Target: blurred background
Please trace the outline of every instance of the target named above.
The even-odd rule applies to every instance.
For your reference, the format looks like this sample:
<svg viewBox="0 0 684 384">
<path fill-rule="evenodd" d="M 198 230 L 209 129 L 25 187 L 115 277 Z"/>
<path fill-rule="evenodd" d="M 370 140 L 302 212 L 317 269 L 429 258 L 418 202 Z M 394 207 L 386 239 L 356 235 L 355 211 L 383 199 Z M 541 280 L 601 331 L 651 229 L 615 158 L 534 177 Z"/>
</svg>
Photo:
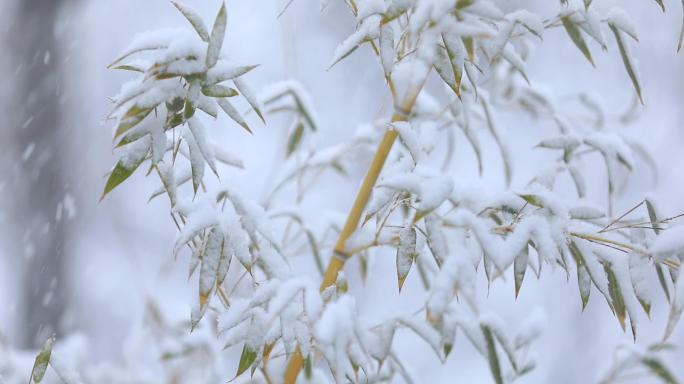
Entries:
<svg viewBox="0 0 684 384">
<path fill-rule="evenodd" d="M 0 340 L 21 350 L 37 347 L 54 331 L 60 338 L 79 333 L 89 344 L 89 360 L 95 363 L 123 359 L 124 341 L 141 327 L 148 303 L 152 301 L 168 319 L 188 319 L 192 301 L 185 260 L 173 261 L 171 250 L 176 230 L 168 215 L 168 203 L 162 199 L 146 202 L 157 183 L 140 172 L 99 203 L 106 173 L 116 160 L 112 153 L 111 127 L 105 120 L 111 98 L 131 75 L 105 69 L 136 33 L 167 27 L 186 27 L 186 21 L 167 0 L 0 0 L 0 193 Z M 225 55 L 237 62 L 261 65 L 246 77 L 256 90 L 282 79 L 297 79 L 311 94 L 324 131 L 317 139 L 321 145 L 335 144 L 352 136 L 357 126 L 386 114 L 389 100 L 379 64 L 368 49 L 359 49 L 347 60 L 327 71 L 335 48 L 354 28 L 354 19 L 341 1 L 335 0 L 321 13 L 318 1 L 298 0 L 279 18 L 285 0 L 229 0 Z M 626 210 L 651 193 L 666 216 L 684 212 L 684 137 L 682 109 L 684 98 L 684 53 L 675 53 L 683 13 L 679 1 L 665 0 L 666 14 L 652 0 L 593 1 L 600 15 L 617 3 L 633 16 L 641 41 L 632 48 L 639 63 L 646 104 L 637 120 L 623 127 L 652 151 L 660 167 L 657 184 L 642 165 L 622 190 L 615 211 Z M 512 279 L 481 290 L 483 306 L 500 314 L 507 321 L 518 322 L 534 308 L 542 308 L 548 319 L 545 335 L 536 346 L 540 367 L 520 381 L 527 383 L 575 383 L 595 381 L 609 365 L 614 347 L 621 342 L 631 343 L 631 335 L 622 331 L 605 304 L 595 296 L 583 313 L 575 281 L 559 269 L 536 279 L 527 279 L 517 300 L 513 300 Z M 561 100 L 580 92 L 591 94 L 612 117 L 628 112 L 635 95 L 613 43 L 607 53 L 591 45 L 597 69 L 590 66 L 560 29 L 549 30 L 530 61 L 528 72 L 532 84 Z M 220 126 L 230 124 L 227 119 L 218 119 L 215 137 L 244 159 L 247 171 L 230 177 L 247 193 L 262 194 L 286 139 L 287 124 L 275 117 L 266 126 L 255 124 L 254 136 Z M 421 351 L 430 349 L 406 334 L 396 341 L 420 382 L 490 382 L 487 364 L 461 336 L 447 362 L 444 366 Z M 394 269 L 389 258 L 371 259 L 370 279 L 364 284 L 351 273 L 352 290 L 358 293 L 361 311 L 372 317 L 391 305 L 408 305 L 419 298 L 417 281 L 407 281 L 408 294 L 400 298 L 390 286 L 396 282 L 380 272 Z M 516 166 L 514 185 L 523 186 L 545 158 L 531 148 L 551 127 L 517 114 L 498 119 L 519 150 L 512 153 Z M 352 181 L 320 186 L 311 207 L 343 212 L 348 208 L 365 166 L 350 171 Z M 669 310 L 654 280 L 655 301 L 651 321 L 643 316 L 638 343 L 643 346 L 660 340 Z M 500 1 L 503 10 L 523 6 L 549 17 L 557 7 L 555 0 Z M 484 182 L 502 187 L 495 150 L 488 147 Z M 220 4 L 219 0 L 185 0 L 211 22 Z M 466 164 L 458 178 L 477 177 L 470 150 L 457 154 L 456 164 Z M 670 356 L 670 365 L 679 377 L 684 379 L 684 349 Z M 602 191 L 602 170 L 598 168 L 589 190 Z M 670 341 L 684 348 L 684 331 L 680 325 Z M 604 204 L 602 193 L 595 193 L 596 200 Z"/>
</svg>

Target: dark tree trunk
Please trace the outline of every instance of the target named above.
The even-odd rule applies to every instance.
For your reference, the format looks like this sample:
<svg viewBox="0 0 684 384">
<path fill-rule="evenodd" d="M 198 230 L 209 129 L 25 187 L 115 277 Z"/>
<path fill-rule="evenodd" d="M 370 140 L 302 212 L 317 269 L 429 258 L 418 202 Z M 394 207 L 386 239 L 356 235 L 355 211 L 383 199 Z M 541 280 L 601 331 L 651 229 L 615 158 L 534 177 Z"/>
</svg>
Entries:
<svg viewBox="0 0 684 384">
<path fill-rule="evenodd" d="M 60 68 L 63 59 L 55 28 L 62 0 L 17 0 L 13 23 L 7 37 L 16 70 L 14 78 L 14 90 L 10 97 L 11 129 L 14 148 L 12 155 L 14 186 L 11 216 L 13 225 L 11 241 L 15 243 L 16 257 L 24 256 L 24 274 L 17 300 L 18 322 L 16 339 L 21 345 L 32 347 L 43 341 L 47 334 L 59 331 L 59 322 L 65 308 L 65 301 L 62 254 L 65 232 L 58 213 L 64 200 L 67 187 L 63 175 L 62 153 L 65 149 L 60 139 L 62 84 Z"/>
</svg>

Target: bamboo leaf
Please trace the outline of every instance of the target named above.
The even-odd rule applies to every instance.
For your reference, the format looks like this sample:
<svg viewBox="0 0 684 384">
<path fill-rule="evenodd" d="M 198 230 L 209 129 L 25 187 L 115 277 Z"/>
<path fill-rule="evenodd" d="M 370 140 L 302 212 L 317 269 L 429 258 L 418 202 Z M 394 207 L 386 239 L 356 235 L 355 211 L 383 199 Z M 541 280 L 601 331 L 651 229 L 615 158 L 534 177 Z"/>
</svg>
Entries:
<svg viewBox="0 0 684 384">
<path fill-rule="evenodd" d="M 609 23 L 610 28 L 615 36 L 622 59 L 626 70 L 635 90 L 638 97 L 641 103 L 644 104 L 641 87 L 638 77 L 638 74 L 634 63 L 630 53 L 629 48 L 623 38 L 622 33 L 613 23 Z"/>
<path fill-rule="evenodd" d="M 543 208 L 544 206 L 542 198 L 534 194 L 520 194 L 519 196 L 529 204 L 536 207 Z"/>
<path fill-rule="evenodd" d="M 396 55 L 394 45 L 394 32 L 391 24 L 382 24 L 380 32 L 379 43 L 380 57 L 381 63 L 385 77 L 389 79 L 393 68 Z"/>
<path fill-rule="evenodd" d="M 179 3 L 175 1 L 172 1 L 172 4 L 182 13 L 198 34 L 203 41 L 208 42 L 209 40 L 209 36 L 208 31 L 200 15 L 192 8 L 188 6 Z"/>
<path fill-rule="evenodd" d="M 289 137 L 287 145 L 286 157 L 289 157 L 298 147 L 302 139 L 304 130 L 304 126 L 302 122 L 298 122 L 295 127 L 295 128 Z"/>
<path fill-rule="evenodd" d="M 142 150 L 140 155 L 136 158 L 123 160 L 123 159 L 118 161 L 107 180 L 102 194 L 100 200 L 104 199 L 105 196 L 134 173 L 134 171 L 138 168 L 145 158 L 148 152 L 146 150 L 143 154 Z"/>
<path fill-rule="evenodd" d="M 220 98 L 227 97 L 233 97 L 238 95 L 238 93 L 235 89 L 219 84 L 212 85 L 202 86 L 201 92 L 206 96 Z"/>
<path fill-rule="evenodd" d="M 200 309 L 203 309 L 208 303 L 210 296 L 213 292 L 217 280 L 218 268 L 220 261 L 223 241 L 223 237 L 220 233 L 217 228 L 212 228 L 206 235 L 205 241 L 203 243 L 203 249 L 200 255 L 201 263 L 199 281 L 199 301 Z"/>
<path fill-rule="evenodd" d="M 522 251 L 515 257 L 514 264 L 515 290 L 515 297 L 517 298 L 524 278 L 528 263 L 529 259 L 529 252 L 528 245 L 525 245 Z"/>
<path fill-rule="evenodd" d="M 402 228 L 399 235 L 399 242 L 396 254 L 396 264 L 398 284 L 399 290 L 400 292 L 413 264 L 417 258 L 416 247 L 416 230 L 413 226 L 406 228 Z"/>
<path fill-rule="evenodd" d="M 674 292 L 673 292 L 670 312 L 664 336 L 663 341 L 667 340 L 673 331 L 676 325 L 679 320 L 684 309 L 684 268 L 680 268 L 675 284 Z"/>
<path fill-rule="evenodd" d="M 651 226 L 656 235 L 660 234 L 660 230 L 658 227 L 658 216 L 654 205 L 651 200 L 647 198 L 645 201 L 646 206 L 650 221 L 651 221 Z"/>
<path fill-rule="evenodd" d="M 660 6 L 662 11 L 665 12 L 665 7 L 663 1 L 664 0 L 655 0 L 656 3 Z"/>
<path fill-rule="evenodd" d="M 192 134 L 188 132 L 183 136 L 188 146 L 189 154 L 189 158 L 191 165 L 193 188 L 195 195 L 200 187 L 199 186 L 202 182 L 204 174 L 205 162 L 204 158 L 201 151 Z"/>
<path fill-rule="evenodd" d="M 571 20 L 569 16 L 562 16 L 561 19 L 563 25 L 571 40 L 593 66 L 595 66 L 589 49 L 583 36 L 582 35 L 580 30 L 575 23 Z"/>
<path fill-rule="evenodd" d="M 252 132 L 242 116 L 232 105 L 229 101 L 224 98 L 216 100 L 221 108 L 232 120 L 238 124 L 244 129 L 251 134 Z"/>
<path fill-rule="evenodd" d="M 665 384 L 677 384 L 678 382 L 673 375 L 665 365 L 658 359 L 650 357 L 642 357 L 642 363 L 655 375 L 662 380 Z"/>
<path fill-rule="evenodd" d="M 35 359 L 30 378 L 30 383 L 34 383 L 37 384 L 41 382 L 46 372 L 48 365 L 50 361 L 52 350 L 55 340 L 55 336 L 51 335 L 46 341 L 38 354 Z"/>
<path fill-rule="evenodd" d="M 112 69 L 121 70 L 143 73 L 145 72 L 145 69 L 131 64 L 124 64 L 112 68 Z"/>
<path fill-rule="evenodd" d="M 211 35 L 209 38 L 206 60 L 206 64 L 208 68 L 214 67 L 217 63 L 225 35 L 227 20 L 225 3 L 223 3 L 217 15 L 212 28 Z"/>
<path fill-rule="evenodd" d="M 245 99 L 260 119 L 264 124 L 266 123 L 263 115 L 261 111 L 258 99 L 254 95 L 250 87 L 244 82 L 238 78 L 234 78 L 233 81 L 235 85 Z"/>
<path fill-rule="evenodd" d="M 624 332 L 625 327 L 626 311 L 626 307 L 622 293 L 618 284 L 615 274 L 609 265 L 605 264 L 604 269 L 608 279 L 608 286 L 609 292 L 613 306 L 614 313 L 618 320 Z"/>
<path fill-rule="evenodd" d="M 442 39 L 451 67 L 454 77 L 455 83 L 449 86 L 455 91 L 460 100 L 461 96 L 461 92 L 460 90 L 462 81 L 463 73 L 463 67 L 465 58 L 462 52 L 462 49 L 459 50 L 459 41 L 452 41 L 449 39 L 445 38 L 444 34 L 442 34 Z"/>
<path fill-rule="evenodd" d="M 494 379 L 497 384 L 502 384 L 504 383 L 499 360 L 497 353 L 494 338 L 491 329 L 486 325 L 483 324 L 480 326 L 485 339 L 487 350 L 487 357 L 489 362 L 490 370 Z"/>
<path fill-rule="evenodd" d="M 654 266 L 656 269 L 659 282 L 665 294 L 666 298 L 668 302 L 671 302 L 671 296 L 667 281 L 665 276 L 666 272 L 667 274 L 666 267 L 661 264 L 659 264 L 655 263 Z"/>
<path fill-rule="evenodd" d="M 576 262 L 577 268 L 578 285 L 582 302 L 582 310 L 585 309 L 588 302 L 591 290 L 591 276 L 587 267 L 584 257 L 574 241 L 569 244 L 568 247 Z"/>
<path fill-rule="evenodd" d="M 121 119 L 115 133 L 114 138 L 118 137 L 129 130 L 134 127 L 142 121 L 154 108 L 149 108 L 133 105 L 124 115 Z"/>
<path fill-rule="evenodd" d="M 255 361 L 257 357 L 257 353 L 250 348 L 245 344 L 243 348 L 238 366 L 237 372 L 235 377 L 239 377 L 243 373 L 249 368 L 250 368 Z"/>
</svg>

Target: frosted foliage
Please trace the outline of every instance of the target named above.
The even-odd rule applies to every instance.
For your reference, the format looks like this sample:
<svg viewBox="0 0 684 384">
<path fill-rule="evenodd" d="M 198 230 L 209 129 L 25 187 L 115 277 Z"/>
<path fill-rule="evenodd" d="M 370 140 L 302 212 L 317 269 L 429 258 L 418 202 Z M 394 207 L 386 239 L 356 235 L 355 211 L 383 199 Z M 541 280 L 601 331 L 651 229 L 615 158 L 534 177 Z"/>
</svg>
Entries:
<svg viewBox="0 0 684 384">
<path fill-rule="evenodd" d="M 557 278 L 559 269 L 578 286 L 578 312 L 590 301 L 599 301 L 636 340 L 644 315 L 650 316 L 660 288 L 666 292 L 671 310 L 664 338 L 672 333 L 684 307 L 684 279 L 680 267 L 684 250 L 684 227 L 655 209 L 651 196 L 626 212 L 613 211 L 623 185 L 643 163 L 654 163 L 644 148 L 626 135 L 618 118 L 584 95 L 556 96 L 538 80 L 527 63 L 535 46 L 545 44 L 551 29 L 592 65 L 596 44 L 622 60 L 636 100 L 643 102 L 640 79 L 630 48 L 637 38 L 635 25 L 620 8 L 605 13 L 590 0 L 574 9 L 563 1 L 546 3 L 539 15 L 518 5 L 486 0 L 356 0 L 335 5 L 348 6 L 354 18 L 330 59 L 335 71 L 351 55 L 374 55 L 387 91 L 374 109 L 382 112 L 335 144 L 327 134 L 328 116 L 318 116 L 316 103 L 326 95 L 311 94 L 301 82 L 286 78 L 253 93 L 248 80 L 256 65 L 241 63 L 239 53 L 227 51 L 230 10 L 223 4 L 209 26 L 193 8 L 173 3 L 187 21 L 185 28 L 140 34 L 111 66 L 135 75 L 114 97 L 110 115 L 118 160 L 106 182 L 103 198 L 141 167 L 160 180 L 150 199 L 167 195 L 171 218 L 178 231 L 171 251 L 179 260 L 187 260 L 194 302 L 187 321 L 170 326 L 154 308 L 149 309 L 155 331 L 132 336 L 123 364 L 80 371 L 62 355 L 53 365 L 70 382 L 154 382 L 221 382 L 237 378 L 259 382 L 341 383 L 420 382 L 397 338 L 417 338 L 438 362 L 445 362 L 454 348 L 470 342 L 497 384 L 516 380 L 536 367 L 535 342 L 548 327 L 542 307 L 512 322 L 497 312 L 486 293 L 515 285 L 515 297 L 526 294 L 531 276 Z M 262 172 L 237 155 L 231 139 L 219 142 L 216 129 L 230 127 L 223 137 L 277 144 L 275 165 L 263 190 L 248 189 L 240 182 Z M 607 374 L 608 379 L 620 378 L 626 361 L 637 361 L 660 378 L 670 374 L 656 347 L 635 345 Z M 397 292 L 386 292 L 387 304 L 370 314 L 365 294 L 381 273 L 396 283 Z M 341 191 L 359 190 L 350 212 L 330 212 L 319 207 L 339 185 Z M 541 127 L 539 143 L 523 142 L 508 127 L 517 116 Z M 515 167 L 523 152 L 533 147 L 544 160 Z M 391 255 L 397 269 L 380 272 L 375 261 Z M 175 361 L 179 373 L 172 377 L 159 355 Z M 597 118 L 589 124 L 586 111 L 577 112 L 570 101 L 585 105 Z M 285 132 L 285 140 L 262 140 L 275 132 Z M 226 359 L 223 349 L 240 354 L 237 362 Z M 595 168 L 605 169 L 605 177 L 597 182 Z M 367 167 L 367 175 L 361 182 L 357 170 Z"/>
</svg>

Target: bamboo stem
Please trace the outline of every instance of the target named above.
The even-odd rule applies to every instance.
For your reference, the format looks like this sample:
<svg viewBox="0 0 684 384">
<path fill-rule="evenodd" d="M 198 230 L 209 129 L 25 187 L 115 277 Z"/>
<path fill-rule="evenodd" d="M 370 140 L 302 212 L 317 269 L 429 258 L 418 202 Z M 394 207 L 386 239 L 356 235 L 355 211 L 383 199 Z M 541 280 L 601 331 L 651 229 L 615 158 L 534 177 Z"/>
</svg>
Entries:
<svg viewBox="0 0 684 384">
<path fill-rule="evenodd" d="M 375 185 L 398 134 L 395 130 L 389 129 L 385 133 L 377 149 L 353 204 L 343 228 L 340 233 L 334 249 L 334 253 L 326 269 L 320 289 L 322 291 L 334 284 L 340 271 L 344 266 L 346 261 L 351 255 L 345 251 L 345 242 L 357 228 L 363 212 L 370 197 L 372 190 Z M 406 121 L 427 78 L 427 75 L 421 84 L 410 91 L 401 105 L 397 106 L 391 120 L 393 122 Z M 294 384 L 304 362 L 299 346 L 293 354 L 286 368 L 284 379 L 284 384 Z"/>
</svg>

